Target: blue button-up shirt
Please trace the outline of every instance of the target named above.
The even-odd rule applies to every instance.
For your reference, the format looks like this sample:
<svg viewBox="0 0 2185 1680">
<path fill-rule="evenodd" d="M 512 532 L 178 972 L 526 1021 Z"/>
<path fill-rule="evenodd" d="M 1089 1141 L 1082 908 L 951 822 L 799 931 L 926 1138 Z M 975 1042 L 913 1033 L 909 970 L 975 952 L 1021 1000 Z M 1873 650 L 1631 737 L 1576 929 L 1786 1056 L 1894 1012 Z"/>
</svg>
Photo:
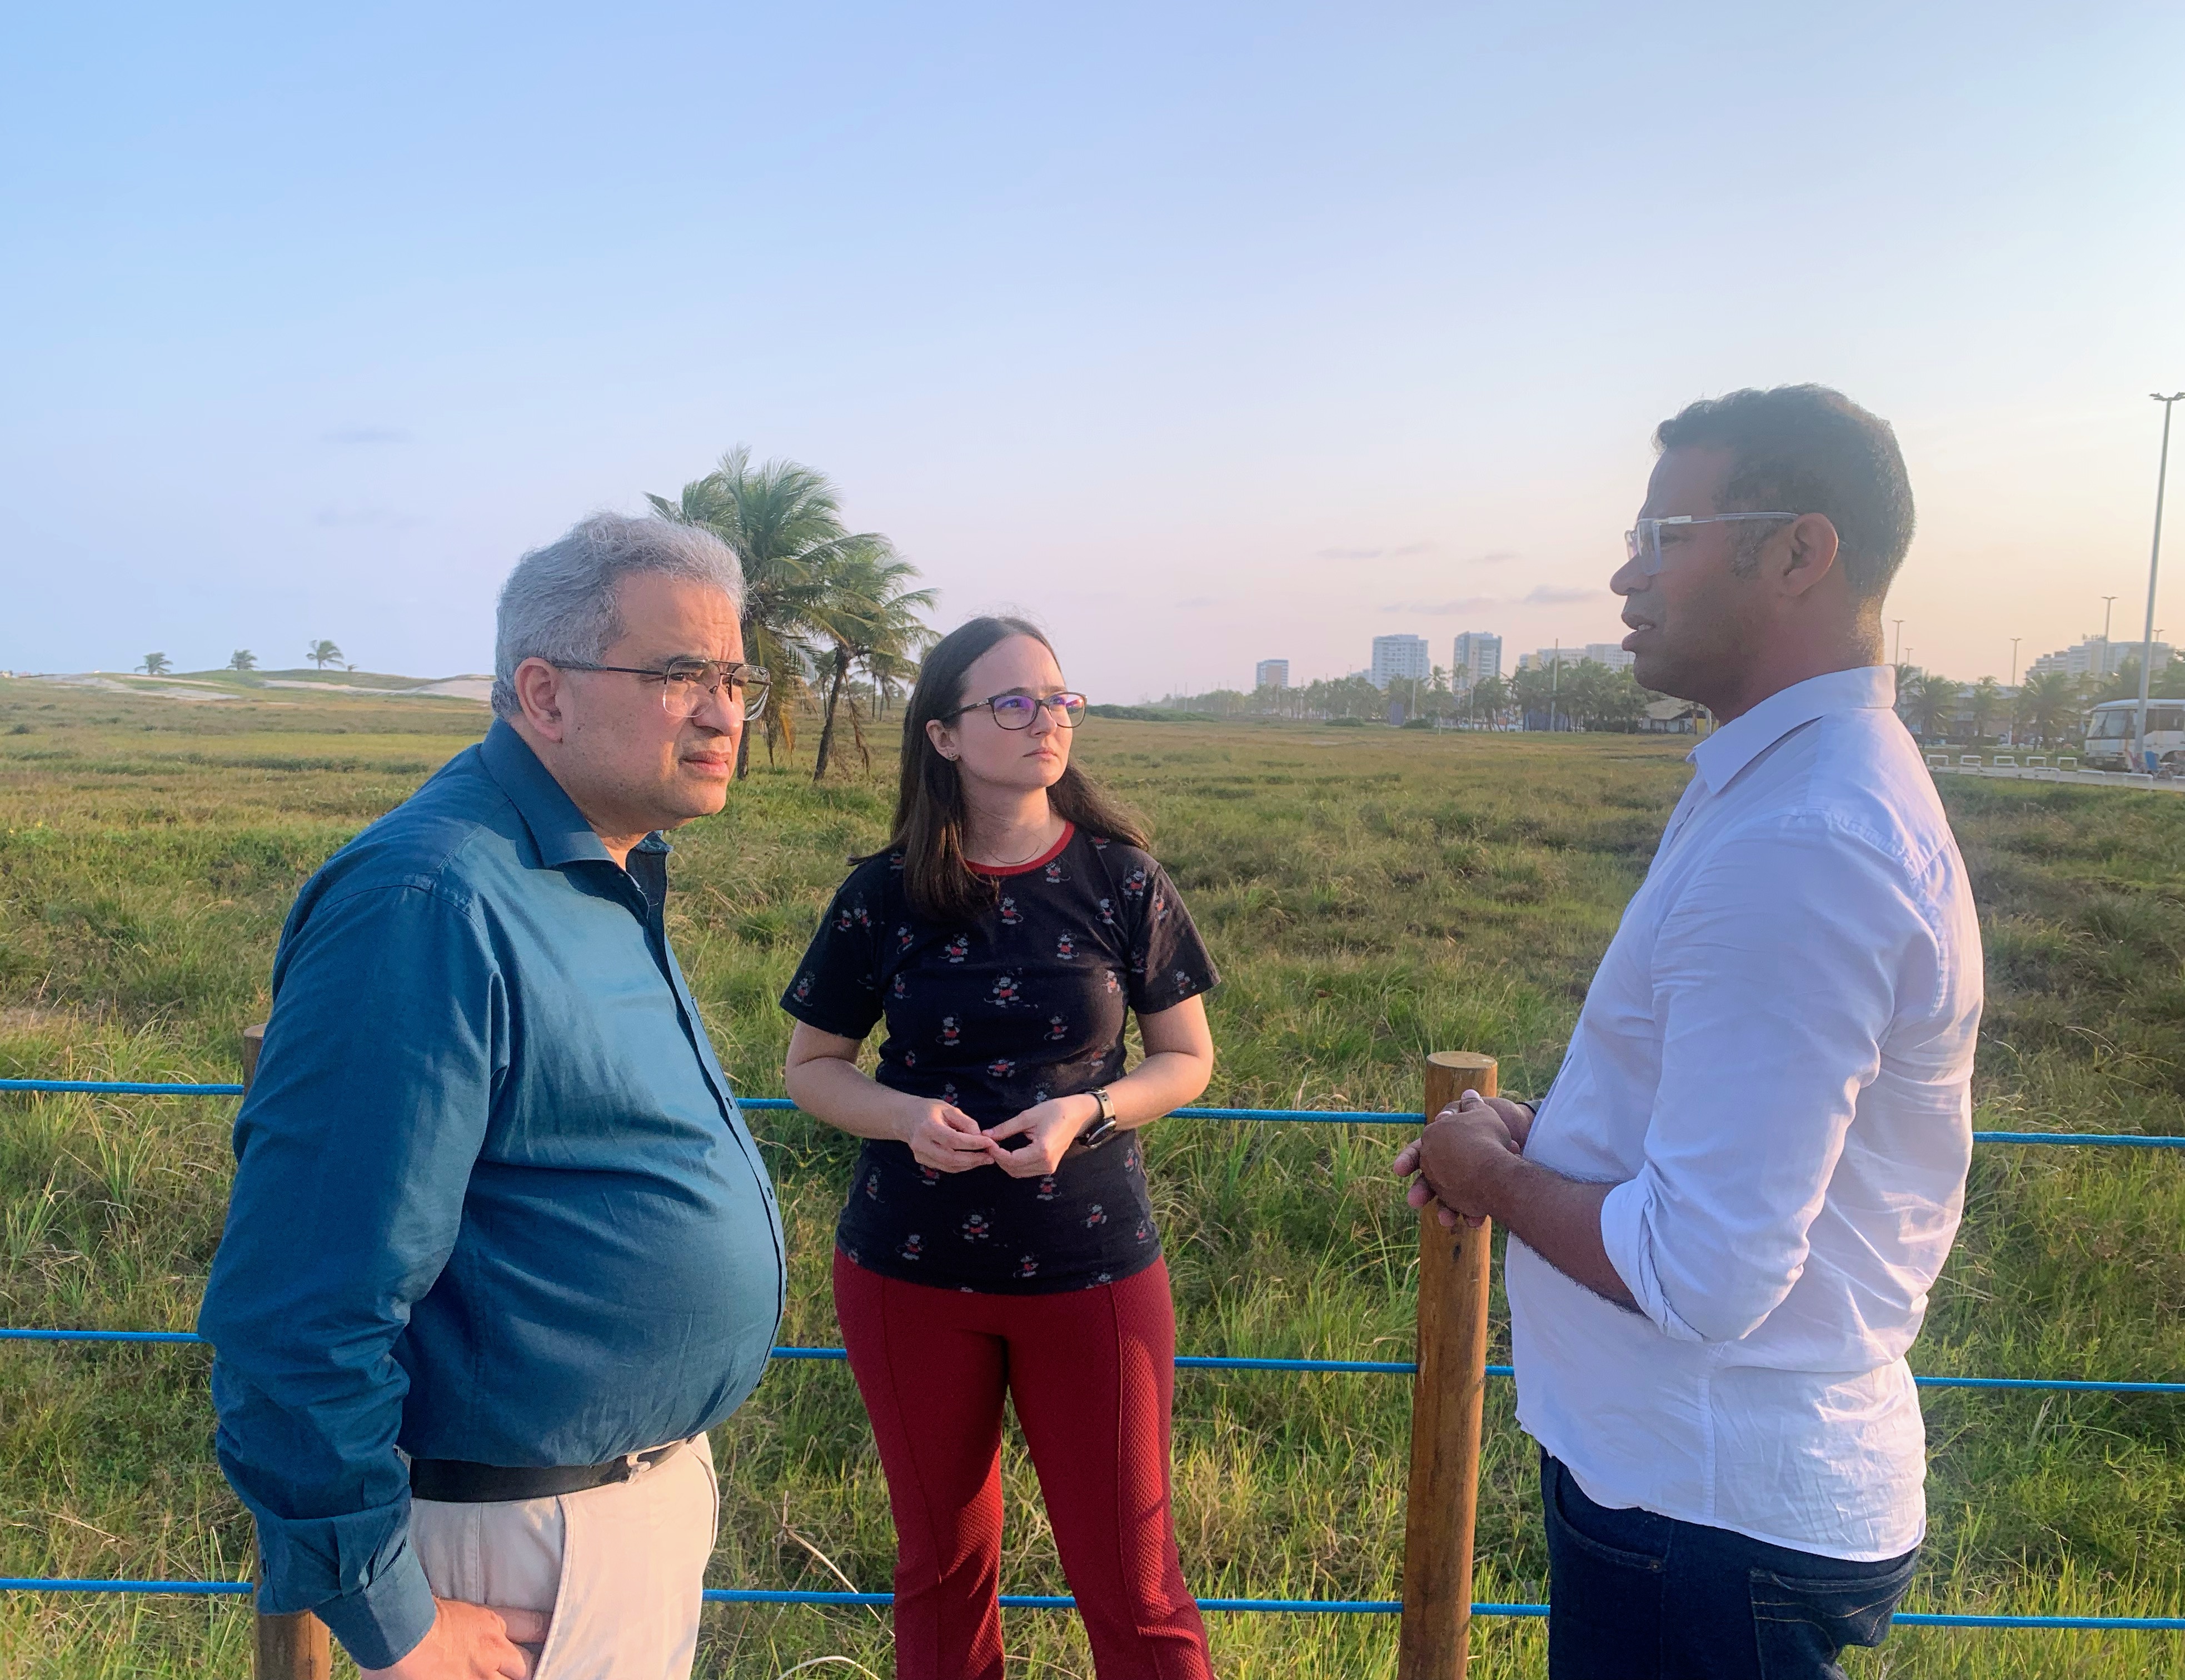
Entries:
<svg viewBox="0 0 2185 1680">
<path fill-rule="evenodd" d="M 518 1467 L 592 1464 L 692 1435 L 729 1416 L 759 1381 L 784 1303 L 783 1238 L 771 1186 L 663 932 L 666 843 L 652 835 L 618 868 L 567 796 L 514 729 L 500 723 L 335 856 L 303 889 L 280 942 L 262 1058 L 235 1127 L 238 1175 L 198 1324 L 216 1348 L 212 1381 L 221 1465 L 259 1523 L 267 1610 L 315 1610 L 363 1666 L 386 1666 L 423 1638 L 436 1612 L 408 1531 L 406 1454 Z"/>
</svg>

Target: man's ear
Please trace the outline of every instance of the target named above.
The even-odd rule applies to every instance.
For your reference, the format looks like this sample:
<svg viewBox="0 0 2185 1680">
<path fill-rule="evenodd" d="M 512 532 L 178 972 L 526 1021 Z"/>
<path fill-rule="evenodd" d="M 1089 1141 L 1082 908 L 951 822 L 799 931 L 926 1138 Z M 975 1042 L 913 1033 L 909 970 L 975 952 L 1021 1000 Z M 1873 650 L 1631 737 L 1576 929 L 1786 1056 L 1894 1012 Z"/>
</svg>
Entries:
<svg viewBox="0 0 2185 1680">
<path fill-rule="evenodd" d="M 1793 596 L 1805 596 L 1836 568 L 1840 544 L 1836 529 L 1825 515 L 1809 513 L 1800 516 L 1778 539 L 1783 550 L 1778 581 L 1784 592 Z"/>
<path fill-rule="evenodd" d="M 565 740 L 569 729 L 563 704 L 567 698 L 564 674 L 543 659 L 528 658 L 519 665 L 511 682 L 528 726 L 545 740 L 558 744 Z"/>
</svg>

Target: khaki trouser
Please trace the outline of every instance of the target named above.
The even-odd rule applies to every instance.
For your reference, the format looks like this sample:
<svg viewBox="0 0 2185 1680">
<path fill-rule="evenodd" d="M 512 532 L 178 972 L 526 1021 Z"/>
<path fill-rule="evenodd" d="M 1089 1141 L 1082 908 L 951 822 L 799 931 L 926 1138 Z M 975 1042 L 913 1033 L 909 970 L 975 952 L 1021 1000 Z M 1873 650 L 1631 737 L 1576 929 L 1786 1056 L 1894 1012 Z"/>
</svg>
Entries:
<svg viewBox="0 0 2185 1680">
<path fill-rule="evenodd" d="M 413 1500 L 411 1534 L 435 1596 L 470 1603 L 550 1612 L 552 1621 L 534 1680 L 688 1680 L 696 1652 L 703 1571 L 716 1536 L 718 1500 L 709 1444 L 704 1436 L 627 1481 L 563 1496 L 505 1503 L 462 1504 Z"/>
</svg>

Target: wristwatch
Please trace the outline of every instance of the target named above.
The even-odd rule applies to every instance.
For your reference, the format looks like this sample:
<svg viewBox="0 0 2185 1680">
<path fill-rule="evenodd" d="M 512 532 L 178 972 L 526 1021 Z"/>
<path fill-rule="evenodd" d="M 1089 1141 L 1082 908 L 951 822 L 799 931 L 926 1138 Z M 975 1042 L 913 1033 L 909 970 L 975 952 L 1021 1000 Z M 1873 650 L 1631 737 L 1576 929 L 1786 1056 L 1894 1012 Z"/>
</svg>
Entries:
<svg viewBox="0 0 2185 1680">
<path fill-rule="evenodd" d="M 1110 1096 L 1106 1087 L 1096 1087 L 1086 1093 L 1093 1097 L 1098 1106 L 1096 1119 L 1076 1137 L 1076 1143 L 1088 1149 L 1098 1147 L 1112 1139 L 1120 1130 L 1115 1114 Z"/>
</svg>

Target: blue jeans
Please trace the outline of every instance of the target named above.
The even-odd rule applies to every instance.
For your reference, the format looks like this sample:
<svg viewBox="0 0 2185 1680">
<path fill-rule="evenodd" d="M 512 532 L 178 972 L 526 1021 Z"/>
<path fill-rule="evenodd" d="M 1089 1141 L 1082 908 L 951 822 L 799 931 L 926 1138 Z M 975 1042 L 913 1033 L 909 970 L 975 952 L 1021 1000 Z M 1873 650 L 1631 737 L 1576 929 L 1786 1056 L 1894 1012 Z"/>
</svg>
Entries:
<svg viewBox="0 0 2185 1680">
<path fill-rule="evenodd" d="M 1880 1562 L 1853 1562 L 1812 1554 L 1638 1509 L 1611 1510 L 1590 1500 L 1562 1464 L 1543 1451 L 1540 1466 L 1542 1501 L 1551 1566 L 1550 1680 L 1844 1680 L 1835 1658 L 1846 1645 L 1879 1646 L 1915 1566 L 1918 1549 Z"/>
</svg>

